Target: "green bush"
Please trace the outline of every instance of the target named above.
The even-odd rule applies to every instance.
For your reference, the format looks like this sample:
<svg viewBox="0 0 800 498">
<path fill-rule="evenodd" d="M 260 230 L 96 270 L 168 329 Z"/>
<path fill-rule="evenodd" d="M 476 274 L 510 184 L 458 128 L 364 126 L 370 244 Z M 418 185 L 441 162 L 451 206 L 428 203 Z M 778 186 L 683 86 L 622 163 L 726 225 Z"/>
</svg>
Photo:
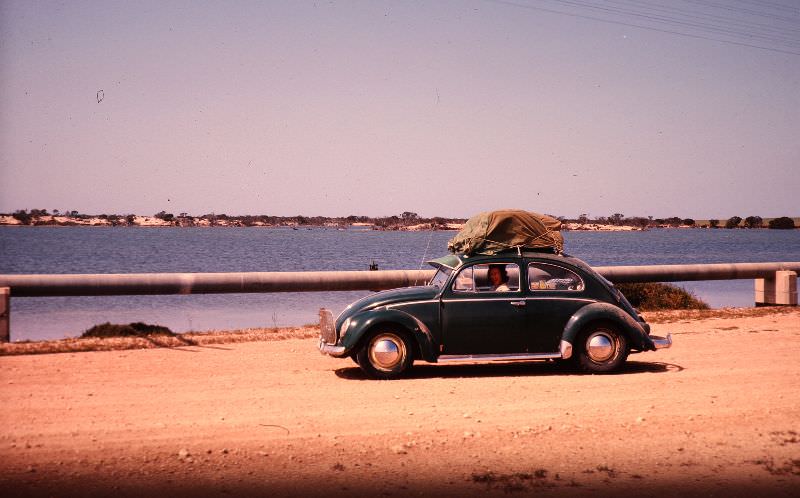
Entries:
<svg viewBox="0 0 800 498">
<path fill-rule="evenodd" d="M 660 283 L 624 283 L 615 285 L 631 303 L 635 307 L 642 311 L 649 311 L 679 309 L 708 309 L 709 305 L 684 289 L 675 285 Z"/>
<path fill-rule="evenodd" d="M 737 228 L 742 221 L 742 218 L 738 216 L 733 216 L 726 221 L 725 228 L 731 229 L 733 228 Z"/>
<path fill-rule="evenodd" d="M 788 217 L 779 217 L 769 221 L 768 225 L 770 229 L 794 229 L 795 227 L 794 221 Z"/>
<path fill-rule="evenodd" d="M 745 227 L 750 228 L 761 228 L 763 223 L 763 219 L 759 216 L 748 216 L 744 221 Z"/>
<path fill-rule="evenodd" d="M 24 225 L 30 225 L 33 218 L 26 210 L 16 210 L 11 216 L 19 221 Z"/>
<path fill-rule="evenodd" d="M 84 332 L 80 337 L 85 338 L 124 337 L 156 335 L 175 335 L 170 329 L 166 327 L 138 322 L 127 324 L 112 324 L 107 322 L 102 324 L 96 325 Z"/>
</svg>

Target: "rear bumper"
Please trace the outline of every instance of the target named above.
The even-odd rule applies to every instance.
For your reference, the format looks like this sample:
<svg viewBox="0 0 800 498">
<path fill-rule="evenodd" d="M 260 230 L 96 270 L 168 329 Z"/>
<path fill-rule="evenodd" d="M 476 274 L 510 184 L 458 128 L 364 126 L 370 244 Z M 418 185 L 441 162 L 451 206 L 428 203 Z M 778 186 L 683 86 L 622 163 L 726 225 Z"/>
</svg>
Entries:
<svg viewBox="0 0 800 498">
<path fill-rule="evenodd" d="M 668 333 L 666 337 L 664 338 L 657 336 L 649 336 L 656 350 L 670 348 L 673 342 L 672 339 L 671 334 Z"/>
</svg>

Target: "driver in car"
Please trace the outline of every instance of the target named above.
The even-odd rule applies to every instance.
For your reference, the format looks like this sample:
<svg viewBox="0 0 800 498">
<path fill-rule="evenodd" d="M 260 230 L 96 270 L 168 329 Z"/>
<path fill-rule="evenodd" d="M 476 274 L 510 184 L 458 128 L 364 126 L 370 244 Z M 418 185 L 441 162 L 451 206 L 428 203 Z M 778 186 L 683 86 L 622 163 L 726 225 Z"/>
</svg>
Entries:
<svg viewBox="0 0 800 498">
<path fill-rule="evenodd" d="M 507 284 L 509 278 L 506 271 L 505 265 L 499 264 L 493 264 L 489 266 L 488 277 L 492 286 L 492 291 L 497 292 L 509 292 L 510 290 Z"/>
</svg>

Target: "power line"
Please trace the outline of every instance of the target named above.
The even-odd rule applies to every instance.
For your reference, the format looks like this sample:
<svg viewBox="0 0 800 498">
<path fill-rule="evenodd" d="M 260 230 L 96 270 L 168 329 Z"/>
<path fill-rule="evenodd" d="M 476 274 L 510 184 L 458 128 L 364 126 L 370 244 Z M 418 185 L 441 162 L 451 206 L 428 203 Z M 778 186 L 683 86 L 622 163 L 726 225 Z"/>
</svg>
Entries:
<svg viewBox="0 0 800 498">
<path fill-rule="evenodd" d="M 772 3 L 767 1 L 751 0 L 734 0 L 742 3 L 764 7 L 772 8 L 776 10 L 779 10 L 797 15 L 800 15 L 800 6 L 796 7 L 791 7 L 784 5 Z"/>
<path fill-rule="evenodd" d="M 605 7 L 575 0 L 549 0 L 549 1 L 571 6 L 576 7 L 583 7 L 597 11 L 604 12 L 638 18 L 663 24 L 674 26 L 694 28 L 707 32 L 717 33 L 750 41 L 754 38 L 769 42 L 785 44 L 791 46 L 798 44 L 800 40 L 793 40 L 767 35 L 733 29 L 729 26 L 723 26 L 708 23 L 683 21 L 673 18 L 628 10 L 612 7 Z"/>
<path fill-rule="evenodd" d="M 777 34 L 784 34 L 791 36 L 790 32 L 800 34 L 800 24 L 795 28 L 787 26 L 781 27 L 750 21 L 744 21 L 703 12 L 692 12 L 683 10 L 679 8 L 655 5 L 643 0 L 607 0 L 612 3 L 631 4 L 637 4 L 645 8 L 649 8 L 653 10 L 668 13 L 672 13 L 689 18 L 706 19 L 728 23 L 745 28 L 751 28 L 771 31 Z"/>
<path fill-rule="evenodd" d="M 513 7 L 550 13 L 572 17 L 625 26 L 691 38 L 700 39 L 722 43 L 764 50 L 773 52 L 800 56 L 800 52 L 778 48 L 769 47 L 715 37 L 677 31 L 610 19 L 572 12 L 567 12 L 550 8 L 536 6 L 528 4 L 523 4 L 510 0 L 483 0 L 487 2 Z"/>
<path fill-rule="evenodd" d="M 758 16 L 782 21 L 790 23 L 798 22 L 796 18 L 788 18 L 770 13 L 761 12 L 749 9 L 726 5 L 706 0 L 685 0 L 685 1 L 699 5 L 709 6 L 725 10 Z"/>
</svg>

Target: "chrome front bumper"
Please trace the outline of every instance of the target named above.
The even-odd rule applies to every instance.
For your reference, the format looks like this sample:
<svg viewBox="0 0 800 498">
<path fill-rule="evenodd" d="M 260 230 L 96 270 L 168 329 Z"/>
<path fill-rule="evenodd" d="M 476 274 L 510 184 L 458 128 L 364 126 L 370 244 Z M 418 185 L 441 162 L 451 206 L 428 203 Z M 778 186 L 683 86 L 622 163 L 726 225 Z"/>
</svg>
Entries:
<svg viewBox="0 0 800 498">
<path fill-rule="evenodd" d="M 318 347 L 321 353 L 333 356 L 338 357 L 344 356 L 345 348 L 344 346 L 338 346 L 333 344 L 329 344 L 325 342 L 321 337 L 320 339 Z"/>
<path fill-rule="evenodd" d="M 320 324 L 320 339 L 318 347 L 321 353 L 330 355 L 336 357 L 340 357 L 344 355 L 345 347 L 336 345 L 337 340 L 337 336 L 335 328 L 335 323 L 332 314 L 329 310 L 323 308 L 319 310 Z"/>
<path fill-rule="evenodd" d="M 673 342 L 672 339 L 671 334 L 667 333 L 666 339 L 658 336 L 649 336 L 654 345 L 656 350 L 661 349 L 670 348 Z"/>
</svg>

